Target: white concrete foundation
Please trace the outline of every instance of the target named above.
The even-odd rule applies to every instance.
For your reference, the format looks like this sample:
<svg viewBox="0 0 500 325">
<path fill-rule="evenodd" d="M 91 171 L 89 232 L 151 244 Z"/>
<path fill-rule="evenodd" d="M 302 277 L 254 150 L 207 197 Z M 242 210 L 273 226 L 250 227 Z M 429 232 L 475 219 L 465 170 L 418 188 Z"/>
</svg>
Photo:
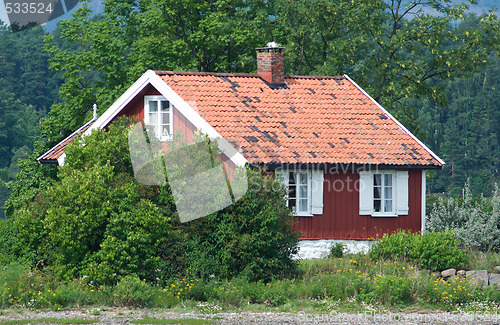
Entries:
<svg viewBox="0 0 500 325">
<path fill-rule="evenodd" d="M 338 243 L 344 244 L 348 253 L 356 254 L 362 252 L 367 253 L 371 247 L 377 241 L 359 240 L 344 240 L 326 239 L 321 240 L 300 240 L 297 246 L 298 248 L 298 253 L 293 257 L 296 259 L 303 259 L 324 258 L 328 257 L 331 247 Z"/>
</svg>

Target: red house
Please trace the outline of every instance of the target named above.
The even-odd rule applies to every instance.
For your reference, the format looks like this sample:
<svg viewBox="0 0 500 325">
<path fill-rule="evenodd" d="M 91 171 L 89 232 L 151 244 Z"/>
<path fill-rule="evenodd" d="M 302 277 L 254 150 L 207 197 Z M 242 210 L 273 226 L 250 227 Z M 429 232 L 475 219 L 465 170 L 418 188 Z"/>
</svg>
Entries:
<svg viewBox="0 0 500 325">
<path fill-rule="evenodd" d="M 88 123 L 39 158 L 39 163 L 64 163 L 64 147 L 79 134 L 89 133 L 92 129 L 105 127 L 115 118 L 122 115 L 137 116 L 154 127 L 161 141 L 167 141 L 174 130 L 180 129 L 188 137 L 198 130 L 214 138 L 230 139 L 239 142 L 240 149 L 232 158 L 233 163 L 263 165 L 279 174 L 289 188 L 288 203 L 295 213 L 297 220 L 296 228 L 304 234 L 300 245 L 318 248 L 312 256 L 317 256 L 336 241 L 347 241 L 353 245 L 399 229 L 418 231 L 424 230 L 425 214 L 426 169 L 440 169 L 444 162 L 412 134 L 352 80 L 346 75 L 338 77 L 284 75 L 283 62 L 283 48 L 269 42 L 268 47 L 257 49 L 257 74 L 249 74 L 157 71 L 149 70 L 130 87 L 104 114 Z"/>
</svg>

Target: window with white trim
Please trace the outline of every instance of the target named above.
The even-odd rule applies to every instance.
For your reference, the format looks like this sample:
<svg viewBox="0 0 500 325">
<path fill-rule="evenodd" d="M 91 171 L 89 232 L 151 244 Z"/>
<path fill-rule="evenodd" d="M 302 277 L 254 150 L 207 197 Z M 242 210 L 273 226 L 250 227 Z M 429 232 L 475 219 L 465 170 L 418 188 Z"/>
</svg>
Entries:
<svg viewBox="0 0 500 325">
<path fill-rule="evenodd" d="M 394 212 L 394 208 L 393 187 L 393 173 L 378 173 L 373 175 L 373 205 L 374 213 L 382 213 L 389 214 Z"/>
<path fill-rule="evenodd" d="M 409 210 L 408 205 L 408 171 L 400 171 L 389 170 L 385 171 L 363 171 L 359 173 L 360 177 L 359 192 L 359 211 L 360 215 L 370 215 L 374 217 L 395 217 L 399 215 L 407 215 Z"/>
<path fill-rule="evenodd" d="M 289 189 L 288 194 L 288 205 L 294 213 L 300 214 L 309 213 L 309 189 L 310 189 L 308 172 L 296 171 L 289 171 L 288 174 L 288 185 L 287 183 Z"/>
<path fill-rule="evenodd" d="M 282 178 L 283 184 L 288 188 L 287 201 L 288 205 L 296 216 L 311 216 L 323 213 L 323 188 L 324 172 L 316 170 L 282 170 L 276 171 L 276 175 Z"/>
<path fill-rule="evenodd" d="M 172 139 L 173 129 L 173 108 L 170 102 L 161 96 L 145 96 L 144 112 L 145 114 L 144 118 L 146 126 L 150 128 L 150 131 L 152 131 L 160 141 L 164 141 Z"/>
</svg>

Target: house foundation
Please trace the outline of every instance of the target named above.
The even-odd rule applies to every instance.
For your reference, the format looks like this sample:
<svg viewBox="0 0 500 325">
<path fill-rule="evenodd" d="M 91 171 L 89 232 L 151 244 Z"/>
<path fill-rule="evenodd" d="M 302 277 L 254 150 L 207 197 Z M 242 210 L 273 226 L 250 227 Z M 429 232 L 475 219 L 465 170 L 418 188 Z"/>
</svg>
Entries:
<svg viewBox="0 0 500 325">
<path fill-rule="evenodd" d="M 294 259 L 307 259 L 324 258 L 328 257 L 331 248 L 338 243 L 345 245 L 346 252 L 354 254 L 359 253 L 367 253 L 371 247 L 377 241 L 361 240 L 353 240 L 322 239 L 318 240 L 300 240 L 297 246 L 298 252 L 294 257 Z"/>
</svg>

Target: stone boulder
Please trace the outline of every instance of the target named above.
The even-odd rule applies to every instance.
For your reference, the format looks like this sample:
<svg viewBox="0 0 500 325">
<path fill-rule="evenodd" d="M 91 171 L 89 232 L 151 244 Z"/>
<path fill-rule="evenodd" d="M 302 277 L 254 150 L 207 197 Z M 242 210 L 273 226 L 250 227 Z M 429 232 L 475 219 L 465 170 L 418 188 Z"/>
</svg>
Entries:
<svg viewBox="0 0 500 325">
<path fill-rule="evenodd" d="M 436 271 L 437 272 L 432 272 L 432 275 L 436 277 L 436 278 L 440 278 L 441 277 L 441 273 Z"/>
<path fill-rule="evenodd" d="M 457 275 L 459 279 L 465 279 L 466 277 L 466 271 L 464 270 L 459 270 L 458 272 L 457 270 Z"/>
<path fill-rule="evenodd" d="M 441 272 L 441 277 L 446 278 L 450 277 L 455 276 L 456 272 L 456 269 L 452 268 L 445 270 Z"/>
<path fill-rule="evenodd" d="M 496 284 L 500 289 L 500 274 L 493 273 L 489 273 L 489 285 L 494 285 Z"/>
<path fill-rule="evenodd" d="M 480 286 L 483 288 L 487 286 L 488 284 L 489 278 L 487 270 L 475 270 L 471 271 L 467 271 L 466 274 L 466 278 L 471 284 L 475 284 Z"/>
</svg>

